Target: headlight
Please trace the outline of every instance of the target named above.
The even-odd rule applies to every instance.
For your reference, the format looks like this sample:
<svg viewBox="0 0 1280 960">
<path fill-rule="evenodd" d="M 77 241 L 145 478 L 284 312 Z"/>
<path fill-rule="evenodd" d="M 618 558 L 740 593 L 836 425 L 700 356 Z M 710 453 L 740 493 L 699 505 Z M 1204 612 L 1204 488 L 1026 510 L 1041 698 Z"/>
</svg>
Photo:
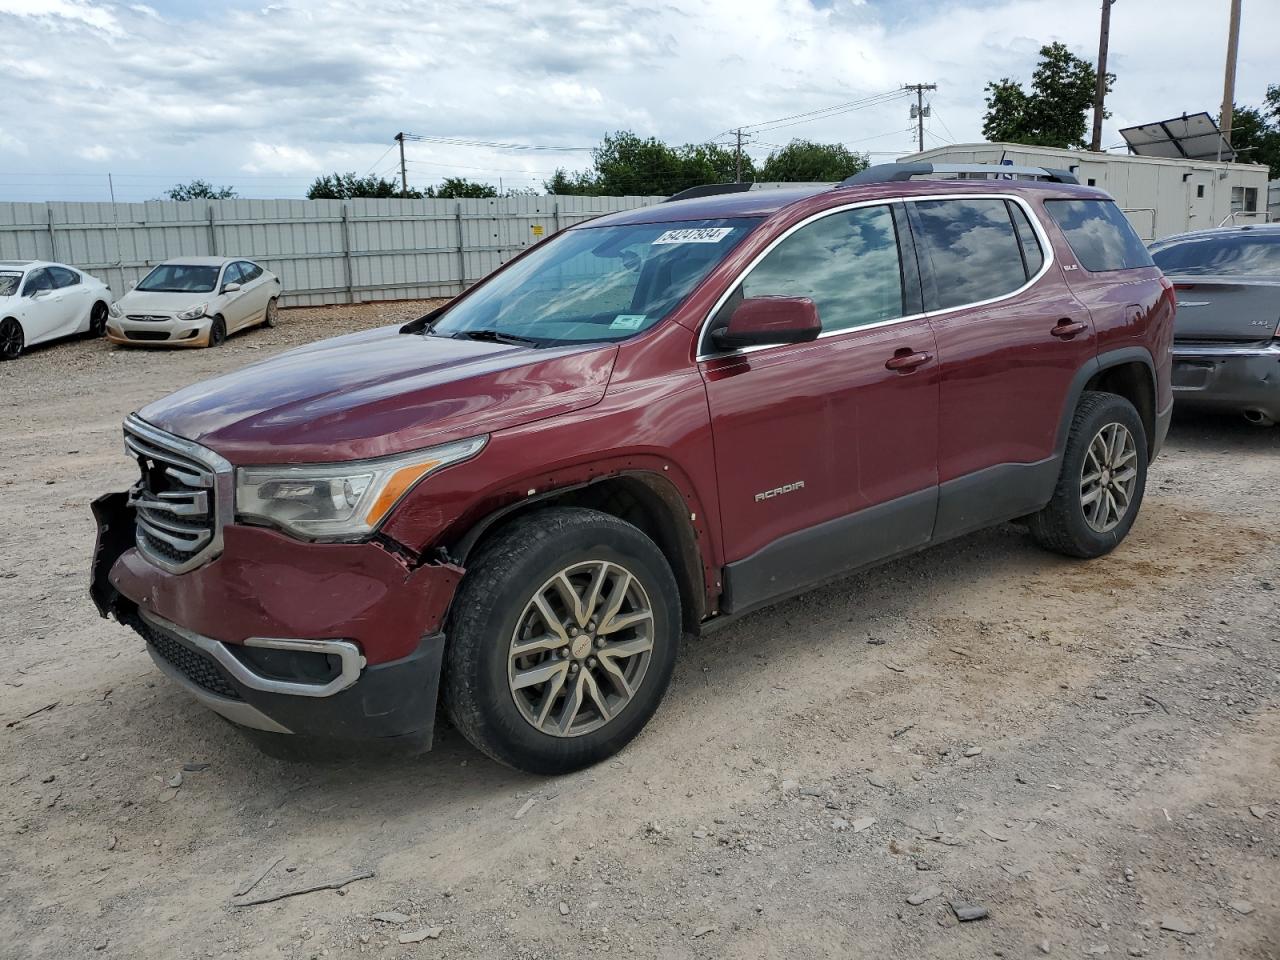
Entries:
<svg viewBox="0 0 1280 960">
<path fill-rule="evenodd" d="M 111 317 L 118 318 L 123 315 L 118 303 L 114 302 L 108 306 L 108 312 Z"/>
<path fill-rule="evenodd" d="M 180 320 L 192 320 L 203 316 L 208 305 L 207 303 L 202 303 L 176 314 L 176 318 Z"/>
<path fill-rule="evenodd" d="M 488 441 L 485 435 L 391 458 L 320 465 L 292 465 L 239 468 L 236 473 L 236 510 L 238 517 L 266 522 L 309 539 L 347 539 L 371 534 L 411 487 L 431 473 L 476 455 Z"/>
</svg>

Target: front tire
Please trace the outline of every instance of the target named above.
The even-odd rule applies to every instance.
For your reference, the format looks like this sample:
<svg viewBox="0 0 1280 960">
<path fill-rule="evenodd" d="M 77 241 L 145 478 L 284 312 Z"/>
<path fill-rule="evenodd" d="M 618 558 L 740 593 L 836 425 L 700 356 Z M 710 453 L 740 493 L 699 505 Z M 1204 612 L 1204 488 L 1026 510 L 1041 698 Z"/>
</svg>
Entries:
<svg viewBox="0 0 1280 960">
<path fill-rule="evenodd" d="M 619 751 L 639 733 L 659 706 L 674 671 L 681 629 L 678 587 L 661 550 L 637 528 L 608 514 L 581 508 L 548 508 L 512 522 L 480 550 L 454 602 L 445 657 L 444 700 L 452 722 L 475 747 L 500 762 L 536 774 L 564 774 L 595 764 Z"/>
<path fill-rule="evenodd" d="M 209 340 L 209 347 L 219 347 L 224 343 L 227 337 L 226 325 L 222 315 L 214 316 L 210 329 Z"/>
<path fill-rule="evenodd" d="M 1069 556 L 1092 559 L 1110 552 L 1124 539 L 1135 521 L 1143 499 L 1148 464 L 1147 441 L 1144 425 L 1135 407 L 1125 398 L 1109 393 L 1091 391 L 1084 394 L 1073 417 L 1057 485 L 1049 505 L 1029 518 L 1030 533 L 1043 548 Z"/>
<path fill-rule="evenodd" d="M 4 361 L 15 360 L 21 355 L 25 345 L 24 332 L 20 323 L 14 317 L 0 319 L 0 360 Z"/>
</svg>

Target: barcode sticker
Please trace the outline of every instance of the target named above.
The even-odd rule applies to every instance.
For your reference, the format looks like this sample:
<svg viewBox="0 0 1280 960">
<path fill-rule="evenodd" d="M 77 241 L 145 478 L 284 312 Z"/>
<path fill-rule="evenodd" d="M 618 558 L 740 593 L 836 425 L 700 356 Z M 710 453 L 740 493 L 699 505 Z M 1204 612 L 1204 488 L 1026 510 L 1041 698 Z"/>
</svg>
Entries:
<svg viewBox="0 0 1280 960">
<path fill-rule="evenodd" d="M 718 243 L 734 230 L 730 227 L 718 227 L 716 228 L 688 228 L 668 230 L 652 241 L 652 245 L 688 243 Z"/>
</svg>

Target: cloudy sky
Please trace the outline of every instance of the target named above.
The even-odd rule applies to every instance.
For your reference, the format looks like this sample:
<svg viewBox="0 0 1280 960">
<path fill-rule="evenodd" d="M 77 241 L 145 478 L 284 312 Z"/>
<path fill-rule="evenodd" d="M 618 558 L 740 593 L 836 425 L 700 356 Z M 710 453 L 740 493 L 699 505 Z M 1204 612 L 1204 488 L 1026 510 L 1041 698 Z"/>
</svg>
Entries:
<svg viewBox="0 0 1280 960">
<path fill-rule="evenodd" d="M 748 149 L 758 157 L 795 136 L 841 142 L 885 161 L 913 149 L 908 99 L 878 96 L 911 82 L 936 82 L 925 145 L 981 140 L 984 83 L 1003 76 L 1028 79 L 1041 44 L 1060 39 L 1090 61 L 1096 55 L 1098 4 L 1095 0 L 571 0 L 416 2 L 341 0 L 104 2 L 100 0 L 0 0 L 0 75 L 7 106 L 0 114 L 0 200 L 107 200 L 107 172 L 112 173 L 118 200 L 150 199 L 175 182 L 201 176 L 251 197 L 300 197 L 316 174 L 336 170 L 393 174 L 399 161 L 391 139 L 398 130 L 448 140 L 409 142 L 409 183 L 421 187 L 452 174 L 516 186 L 535 186 L 557 166 L 586 166 L 590 157 L 583 151 L 521 150 L 483 144 L 583 148 L 619 127 L 681 143 L 710 140 L 739 125 L 757 125 Z M 1203 109 L 1218 113 L 1229 0 L 1118 0 L 1113 10 L 1110 68 L 1119 74 L 1103 145 L 1119 144 L 1118 128 Z M 1245 0 L 1236 101 L 1257 104 L 1268 82 L 1280 82 L 1273 44 L 1280 31 L 1280 0 Z M 764 123 L 837 105 L 852 105 L 802 122 Z"/>
</svg>

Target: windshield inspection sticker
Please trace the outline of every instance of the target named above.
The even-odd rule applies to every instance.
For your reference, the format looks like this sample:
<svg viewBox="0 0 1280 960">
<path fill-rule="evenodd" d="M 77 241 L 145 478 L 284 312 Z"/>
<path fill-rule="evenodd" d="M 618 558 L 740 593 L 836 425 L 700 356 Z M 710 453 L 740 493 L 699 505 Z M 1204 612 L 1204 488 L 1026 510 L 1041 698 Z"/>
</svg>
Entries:
<svg viewBox="0 0 1280 960">
<path fill-rule="evenodd" d="M 733 227 L 718 227 L 716 228 L 689 228 L 668 230 L 652 241 L 652 245 L 686 243 L 718 243 L 732 232 Z"/>
<path fill-rule="evenodd" d="M 633 330 L 638 329 L 645 321 L 647 315 L 617 315 L 610 325 L 610 329 Z"/>
</svg>

